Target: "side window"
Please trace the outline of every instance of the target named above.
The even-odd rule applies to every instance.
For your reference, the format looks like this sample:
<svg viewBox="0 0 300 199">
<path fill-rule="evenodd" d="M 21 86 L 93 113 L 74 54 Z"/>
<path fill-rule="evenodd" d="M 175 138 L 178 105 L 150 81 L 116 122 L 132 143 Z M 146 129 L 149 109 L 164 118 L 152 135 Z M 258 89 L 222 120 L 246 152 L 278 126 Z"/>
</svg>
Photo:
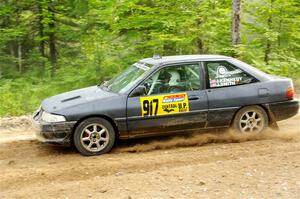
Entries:
<svg viewBox="0 0 300 199">
<path fill-rule="evenodd" d="M 251 83 L 258 81 L 253 77 L 243 71 L 235 66 L 225 61 L 212 61 L 210 62 L 205 62 L 206 67 L 208 71 L 209 84 L 210 88 L 232 86 Z"/>
<path fill-rule="evenodd" d="M 200 90 L 200 68 L 198 64 L 189 64 L 187 65 L 169 66 L 162 69 L 158 71 L 152 75 L 146 80 L 142 84 L 146 89 L 146 94 L 148 95 L 166 93 L 173 93 L 187 91 Z"/>
</svg>

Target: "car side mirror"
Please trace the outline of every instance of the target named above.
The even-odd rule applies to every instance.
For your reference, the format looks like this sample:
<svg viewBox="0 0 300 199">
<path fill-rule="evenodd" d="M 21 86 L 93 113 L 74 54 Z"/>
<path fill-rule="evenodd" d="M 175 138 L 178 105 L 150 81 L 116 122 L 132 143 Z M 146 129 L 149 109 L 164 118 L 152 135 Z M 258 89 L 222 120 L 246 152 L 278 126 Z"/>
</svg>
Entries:
<svg viewBox="0 0 300 199">
<path fill-rule="evenodd" d="M 147 94 L 146 89 L 146 87 L 142 85 L 140 85 L 137 87 L 131 92 L 130 97 L 134 97 L 146 95 Z"/>
</svg>

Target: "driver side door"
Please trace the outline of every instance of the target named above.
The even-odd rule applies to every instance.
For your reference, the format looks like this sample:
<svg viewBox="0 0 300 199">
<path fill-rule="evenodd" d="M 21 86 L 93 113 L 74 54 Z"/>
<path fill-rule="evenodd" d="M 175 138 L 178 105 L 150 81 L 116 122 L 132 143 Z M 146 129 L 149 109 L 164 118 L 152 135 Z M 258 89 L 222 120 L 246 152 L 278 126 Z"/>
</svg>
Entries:
<svg viewBox="0 0 300 199">
<path fill-rule="evenodd" d="M 204 86 L 204 76 L 200 69 L 200 63 L 195 63 L 181 64 L 166 66 L 154 72 L 139 85 L 145 88 L 145 92 L 139 96 L 129 96 L 127 100 L 127 122 L 128 132 L 130 137 L 137 137 L 152 134 L 162 134 L 166 132 L 173 132 L 182 130 L 203 128 L 206 124 L 208 109 L 208 101 L 206 92 L 203 90 Z"/>
</svg>

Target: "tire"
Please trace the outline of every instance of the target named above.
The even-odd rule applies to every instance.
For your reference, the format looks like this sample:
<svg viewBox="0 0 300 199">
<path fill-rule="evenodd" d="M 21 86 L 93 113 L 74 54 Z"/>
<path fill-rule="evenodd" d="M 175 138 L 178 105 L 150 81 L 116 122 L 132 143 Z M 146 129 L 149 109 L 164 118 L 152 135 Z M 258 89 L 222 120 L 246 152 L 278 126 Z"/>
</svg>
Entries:
<svg viewBox="0 0 300 199">
<path fill-rule="evenodd" d="M 82 155 L 87 156 L 100 155 L 106 153 L 110 151 L 114 145 L 115 139 L 115 131 L 111 123 L 106 120 L 102 118 L 88 118 L 80 123 L 76 128 L 73 136 L 74 142 L 74 144 L 76 148 Z"/>
<path fill-rule="evenodd" d="M 233 127 L 236 132 L 244 134 L 249 134 L 260 133 L 264 131 L 268 126 L 268 123 L 269 119 L 264 109 L 259 106 L 248 106 L 239 110 L 236 115 L 233 122 Z"/>
</svg>

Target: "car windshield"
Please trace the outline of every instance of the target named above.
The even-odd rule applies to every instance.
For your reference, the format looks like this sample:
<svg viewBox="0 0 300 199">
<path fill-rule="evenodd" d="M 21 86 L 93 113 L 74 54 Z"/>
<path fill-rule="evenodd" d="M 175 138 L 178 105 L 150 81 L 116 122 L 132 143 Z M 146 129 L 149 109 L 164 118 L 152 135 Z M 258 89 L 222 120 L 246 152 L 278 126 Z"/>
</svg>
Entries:
<svg viewBox="0 0 300 199">
<path fill-rule="evenodd" d="M 127 91 L 129 89 L 145 75 L 146 71 L 148 71 L 151 67 L 152 66 L 147 64 L 141 63 L 136 63 L 134 64 L 125 70 L 123 71 L 118 75 L 107 82 L 104 86 L 110 91 L 118 93 L 123 93 Z"/>
</svg>

